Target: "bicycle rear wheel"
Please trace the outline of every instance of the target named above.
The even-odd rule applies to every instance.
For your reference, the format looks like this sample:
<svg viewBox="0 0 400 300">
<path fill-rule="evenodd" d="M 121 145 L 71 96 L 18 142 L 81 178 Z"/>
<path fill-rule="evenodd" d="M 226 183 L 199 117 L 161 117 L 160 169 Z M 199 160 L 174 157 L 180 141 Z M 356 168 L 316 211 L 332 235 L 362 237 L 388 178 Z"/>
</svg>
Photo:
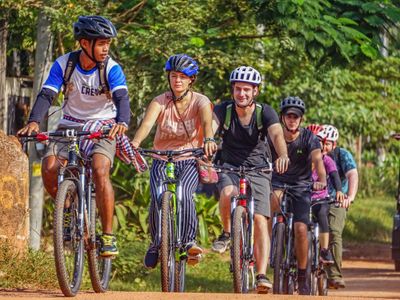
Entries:
<svg viewBox="0 0 400 300">
<path fill-rule="evenodd" d="M 91 203 L 91 207 L 89 219 L 90 220 L 89 227 L 89 234 L 87 251 L 89 271 L 91 281 L 93 289 L 97 293 L 103 293 L 107 291 L 110 279 L 111 272 L 112 266 L 112 258 L 103 258 L 99 255 L 100 251 L 100 242 L 101 226 L 98 212 L 96 204 L 95 194 L 92 192 Z"/>
<path fill-rule="evenodd" d="M 162 196 L 161 209 L 161 234 L 160 249 L 161 271 L 161 284 L 163 292 L 170 292 L 174 291 L 175 264 L 174 233 L 174 215 L 173 208 L 171 205 L 173 194 L 167 190 Z"/>
<path fill-rule="evenodd" d="M 78 186 L 74 181 L 66 179 L 59 186 L 55 202 L 55 206 L 53 226 L 54 254 L 56 271 L 59 284 L 62 291 L 65 296 L 71 297 L 76 295 L 81 285 L 84 261 L 84 251 L 83 238 L 78 227 Z M 67 230 L 64 229 L 64 223 L 70 224 Z M 71 213 L 66 214 L 65 206 Z"/>
<path fill-rule="evenodd" d="M 274 267 L 273 294 L 282 294 L 284 293 L 283 289 L 285 276 L 284 275 L 285 272 L 284 267 L 284 245 L 285 223 L 276 223 L 274 230 L 274 247 L 273 251 L 274 259 L 273 258 L 274 263 Z"/>
<path fill-rule="evenodd" d="M 248 216 L 244 207 L 242 206 L 237 206 L 233 212 L 232 225 L 232 234 L 231 236 L 232 240 L 231 255 L 233 271 L 234 291 L 236 293 L 247 293 L 249 289 L 249 261 L 246 257 L 246 250 L 250 241 L 247 233 L 248 219 L 247 221 Z"/>
<path fill-rule="evenodd" d="M 180 259 L 180 260 L 176 262 L 175 269 L 175 284 L 174 291 L 177 292 L 184 292 L 185 290 L 185 283 L 186 263 L 186 259 Z"/>
</svg>

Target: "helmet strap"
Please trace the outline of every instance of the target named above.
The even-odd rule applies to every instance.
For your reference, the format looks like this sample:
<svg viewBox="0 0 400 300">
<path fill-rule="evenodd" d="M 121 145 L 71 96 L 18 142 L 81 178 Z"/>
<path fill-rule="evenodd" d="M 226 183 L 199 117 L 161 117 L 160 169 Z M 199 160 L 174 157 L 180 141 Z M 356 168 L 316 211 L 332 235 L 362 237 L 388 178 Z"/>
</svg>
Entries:
<svg viewBox="0 0 400 300">
<path fill-rule="evenodd" d="M 194 81 L 195 80 L 190 81 L 192 82 L 190 83 L 188 88 L 181 96 L 177 97 L 176 96 L 173 91 L 171 86 L 169 74 L 168 72 L 168 82 L 169 86 L 172 96 L 174 102 L 178 102 L 182 100 L 189 92 L 191 89 L 192 84 Z"/>
<path fill-rule="evenodd" d="M 92 55 L 90 55 L 88 51 L 81 45 L 81 48 L 88 58 L 97 64 L 101 62 L 99 61 L 97 61 L 94 56 L 94 50 L 97 40 L 98 39 L 93 39 L 95 40 L 90 40 L 92 45 L 91 50 Z"/>
<path fill-rule="evenodd" d="M 281 120 L 286 130 L 291 133 L 294 134 L 300 131 L 300 127 L 302 120 L 300 121 L 299 126 L 295 129 L 292 130 L 288 128 L 285 122 L 283 114 L 281 114 Z"/>
</svg>

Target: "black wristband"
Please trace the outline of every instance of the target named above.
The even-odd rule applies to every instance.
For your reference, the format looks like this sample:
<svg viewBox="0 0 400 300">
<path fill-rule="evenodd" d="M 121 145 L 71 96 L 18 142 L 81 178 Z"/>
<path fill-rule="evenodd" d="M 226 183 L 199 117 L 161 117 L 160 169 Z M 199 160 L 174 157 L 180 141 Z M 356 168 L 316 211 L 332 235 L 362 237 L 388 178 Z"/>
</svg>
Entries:
<svg viewBox="0 0 400 300">
<path fill-rule="evenodd" d="M 215 144 L 215 139 L 213 138 L 204 138 L 204 143 L 210 142 L 214 142 Z"/>
</svg>

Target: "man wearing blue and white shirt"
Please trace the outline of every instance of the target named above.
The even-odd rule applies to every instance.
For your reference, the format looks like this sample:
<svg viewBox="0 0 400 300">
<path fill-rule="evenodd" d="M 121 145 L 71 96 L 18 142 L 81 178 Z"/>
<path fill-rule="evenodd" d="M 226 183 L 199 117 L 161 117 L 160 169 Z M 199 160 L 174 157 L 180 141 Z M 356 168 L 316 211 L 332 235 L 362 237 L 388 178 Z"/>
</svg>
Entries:
<svg viewBox="0 0 400 300">
<path fill-rule="evenodd" d="M 111 41 L 117 34 L 115 27 L 108 19 L 100 16 L 81 16 L 74 25 L 74 38 L 80 42 L 81 50 L 77 52 L 72 52 L 60 57 L 54 62 L 49 75 L 37 97 L 29 118 L 28 124 L 17 133 L 21 135 L 39 131 L 39 124 L 42 120 L 65 83 L 64 79 L 70 55 L 77 55 L 76 64 L 64 89 L 64 102 L 62 106 L 63 115 L 58 124 L 58 129 L 73 128 L 81 128 L 86 122 L 99 120 L 113 124 L 109 135 L 111 139 L 101 139 L 94 147 L 92 154 L 92 165 L 94 182 L 96 187 L 96 201 L 99 208 L 103 231 L 101 238 L 100 256 L 114 256 L 118 254 L 115 238 L 112 231 L 112 223 L 114 211 L 114 192 L 109 176 L 110 171 L 116 151 L 116 143 L 114 137 L 123 134 L 127 131 L 130 119 L 130 111 L 128 91 L 124 74 L 120 65 L 108 56 Z M 42 168 L 42 175 L 45 188 L 54 199 L 57 193 L 57 176 L 60 165 L 60 158 L 63 163 L 68 157 L 65 147 L 61 143 L 51 142 L 43 159 Z M 105 74 L 109 91 L 105 91 L 101 78 L 99 66 L 107 60 Z"/>
</svg>

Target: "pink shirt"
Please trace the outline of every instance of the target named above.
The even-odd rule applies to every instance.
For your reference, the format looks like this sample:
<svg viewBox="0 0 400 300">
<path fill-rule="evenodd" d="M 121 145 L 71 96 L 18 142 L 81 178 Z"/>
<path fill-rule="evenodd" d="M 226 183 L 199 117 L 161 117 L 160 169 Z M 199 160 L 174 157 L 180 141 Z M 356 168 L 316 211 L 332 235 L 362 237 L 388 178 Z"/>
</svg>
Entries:
<svg viewBox="0 0 400 300">
<path fill-rule="evenodd" d="M 211 101 L 204 95 L 194 92 L 193 93 L 192 99 L 185 111 L 180 114 L 180 116 L 172 100 L 171 93 L 167 92 L 156 97 L 153 101 L 157 101 L 161 106 L 162 110 L 157 120 L 157 128 L 154 143 L 154 149 L 161 150 L 178 150 L 202 147 L 203 145 L 203 129 L 201 123 L 200 110 L 207 105 L 212 105 Z M 184 121 L 186 128 L 186 131 L 183 124 Z"/>
<path fill-rule="evenodd" d="M 337 171 L 336 163 L 335 162 L 331 157 L 327 155 L 323 155 L 323 161 L 325 168 L 327 177 L 327 181 L 329 181 L 329 176 L 332 172 Z M 311 199 L 313 200 L 318 199 L 323 199 L 327 197 L 328 197 L 328 183 L 326 188 L 320 191 L 314 191 L 313 190 Z M 319 180 L 318 175 L 316 169 L 312 169 L 312 176 L 313 182 L 315 182 Z"/>
</svg>

